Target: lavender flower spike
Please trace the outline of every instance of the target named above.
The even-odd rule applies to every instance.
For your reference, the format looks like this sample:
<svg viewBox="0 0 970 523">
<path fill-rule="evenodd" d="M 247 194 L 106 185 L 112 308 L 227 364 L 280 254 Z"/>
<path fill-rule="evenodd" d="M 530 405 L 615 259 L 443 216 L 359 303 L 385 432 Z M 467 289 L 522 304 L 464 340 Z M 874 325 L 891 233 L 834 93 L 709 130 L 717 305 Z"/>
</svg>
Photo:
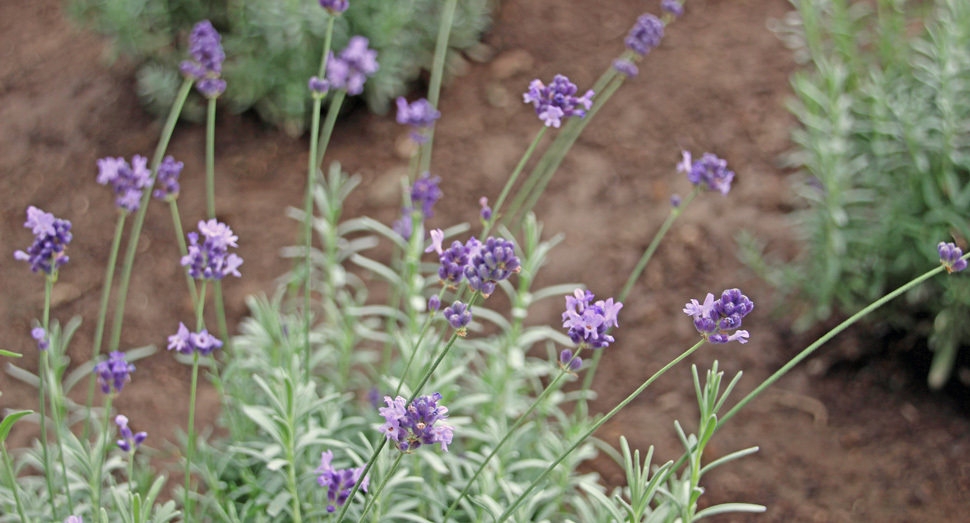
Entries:
<svg viewBox="0 0 970 523">
<path fill-rule="evenodd" d="M 638 68 L 632 61 L 624 59 L 615 59 L 612 64 L 613 68 L 619 73 L 629 78 L 637 77 L 638 73 Z"/>
<path fill-rule="evenodd" d="M 131 430 L 128 426 L 128 418 L 122 414 L 115 417 L 115 423 L 119 426 L 119 430 L 122 438 L 116 441 L 120 449 L 125 452 L 134 452 L 143 442 L 147 437 L 147 432 L 140 432 L 133 434 Z"/>
<path fill-rule="evenodd" d="M 712 343 L 727 343 L 731 341 L 737 341 L 742 344 L 748 342 L 749 334 L 747 330 L 738 330 L 733 333 L 728 332 L 740 328 L 743 318 L 754 309 L 754 304 L 738 289 L 730 289 L 723 292 L 720 299 L 715 300 L 713 294 L 708 293 L 703 304 L 693 299 L 685 305 L 683 312 L 693 318 L 695 328 L 703 338 Z"/>
<path fill-rule="evenodd" d="M 468 306 L 459 301 L 455 301 L 452 305 L 446 308 L 443 312 L 445 318 L 453 328 L 457 330 L 457 333 L 460 337 L 465 335 L 467 325 L 472 321 L 472 314 Z"/>
<path fill-rule="evenodd" d="M 120 393 L 126 383 L 130 381 L 130 373 L 135 371 L 135 366 L 127 362 L 124 352 L 114 351 L 109 354 L 108 359 L 97 364 L 94 369 L 94 372 L 97 376 L 97 380 L 104 394 L 108 394 L 112 392 Z"/>
<path fill-rule="evenodd" d="M 962 259 L 963 254 L 962 250 L 953 243 L 948 243 L 940 242 L 938 245 L 938 252 L 941 259 L 941 263 L 948 273 L 959 272 L 965 270 L 968 264 L 966 260 Z"/>
<path fill-rule="evenodd" d="M 563 328 L 567 329 L 567 333 L 572 341 L 580 346 L 595 349 L 607 347 L 610 343 L 614 342 L 614 338 L 607 333 L 612 327 L 618 327 L 618 313 L 623 306 L 621 302 L 614 302 L 613 298 L 593 302 L 594 296 L 589 290 L 576 289 L 572 296 L 566 296 L 566 309 L 562 314 Z"/>
<path fill-rule="evenodd" d="M 221 37 L 208 20 L 204 20 L 199 22 L 194 26 L 189 38 L 189 51 L 192 59 L 184 61 L 180 64 L 180 70 L 185 77 L 196 80 L 196 88 L 205 96 L 211 98 L 218 97 L 226 88 L 225 81 L 220 79 L 225 53 L 221 44 Z"/>
<path fill-rule="evenodd" d="M 513 242 L 499 238 L 489 237 L 483 245 L 478 253 L 470 257 L 469 262 L 464 271 L 464 275 L 472 289 L 481 292 L 485 298 L 493 293 L 497 282 L 509 278 L 512 273 L 520 272 L 520 260 L 515 256 Z"/>
<path fill-rule="evenodd" d="M 327 78 L 332 88 L 342 89 L 351 95 L 361 94 L 366 79 L 378 71 L 377 52 L 368 48 L 368 39 L 361 36 L 355 36 L 350 39 L 347 47 L 337 57 L 332 52 L 327 61 Z"/>
<path fill-rule="evenodd" d="M 130 165 L 124 158 L 105 157 L 97 161 L 99 171 L 97 182 L 103 185 L 110 185 L 116 195 L 116 206 L 124 212 L 133 212 L 139 209 L 143 190 L 151 185 L 151 172 L 147 166 L 147 158 L 135 154 Z"/>
<path fill-rule="evenodd" d="M 556 75 L 551 83 L 547 87 L 541 80 L 536 79 L 531 82 L 527 91 L 523 95 L 524 103 L 533 103 L 536 113 L 546 126 L 560 128 L 562 118 L 574 116 L 584 117 L 586 113 L 591 107 L 594 92 L 590 89 L 581 97 L 574 96 L 578 89 L 566 76 Z"/>
<path fill-rule="evenodd" d="M 674 17 L 677 18 L 684 14 L 684 9 L 683 5 L 680 0 L 661 0 L 661 10 L 666 13 L 668 13 Z"/>
<path fill-rule="evenodd" d="M 447 446 L 453 442 L 453 427 L 442 424 L 435 426 L 437 422 L 446 420 L 448 409 L 436 403 L 442 398 L 438 392 L 428 396 L 421 396 L 417 398 L 409 405 L 405 405 L 406 399 L 400 396 L 392 400 L 388 395 L 384 397 L 387 406 L 379 409 L 380 414 L 385 418 L 385 423 L 379 428 L 380 432 L 385 434 L 388 441 L 395 442 L 398 449 L 403 452 L 410 453 L 423 445 L 439 443 L 442 451 L 448 451 Z"/>
<path fill-rule="evenodd" d="M 18 260 L 27 261 L 30 265 L 32 273 L 42 271 L 49 276 L 69 261 L 69 257 L 64 254 L 64 249 L 70 242 L 72 238 L 70 221 L 55 218 L 52 213 L 47 213 L 31 205 L 27 210 L 27 219 L 23 227 L 30 228 L 35 236 L 33 244 L 26 251 L 18 250 L 14 252 L 14 258 Z"/>
<path fill-rule="evenodd" d="M 417 143 L 422 144 L 427 142 L 428 138 L 424 131 L 433 127 L 435 122 L 441 115 L 440 111 L 436 110 L 427 99 L 422 98 L 410 104 L 409 104 L 403 96 L 396 99 L 397 111 L 396 121 L 400 124 L 412 126 L 411 138 Z"/>
<path fill-rule="evenodd" d="M 695 185 L 705 184 L 708 189 L 719 191 L 723 195 L 727 195 L 730 190 L 735 173 L 727 168 L 727 162 L 710 153 L 705 153 L 700 160 L 691 162 L 691 153 L 682 151 L 683 159 L 677 168 L 678 172 L 686 173 L 688 180 Z"/>
<path fill-rule="evenodd" d="M 626 47 L 630 49 L 641 56 L 645 56 L 653 49 L 659 46 L 661 40 L 664 35 L 664 23 L 658 18 L 652 14 L 646 13 L 639 17 L 627 36 L 625 40 Z"/>
<path fill-rule="evenodd" d="M 317 481 L 320 486 L 326 488 L 328 502 L 327 511 L 333 514 L 338 506 L 343 506 L 347 501 L 355 485 L 360 481 L 360 489 L 366 493 L 369 485 L 369 476 L 365 476 L 361 482 L 360 477 L 365 467 L 342 469 L 336 469 L 331 464 L 334 453 L 330 450 L 326 450 L 321 457 L 321 465 L 315 470 L 318 475 Z"/>
<path fill-rule="evenodd" d="M 181 258 L 181 265 L 187 267 L 190 274 L 193 278 L 219 280 L 229 275 L 240 277 L 238 269 L 244 261 L 237 254 L 228 252 L 228 247 L 237 247 L 236 241 L 238 238 L 226 224 L 212 219 L 208 221 L 200 221 L 197 226 L 205 239 L 201 244 L 198 232 L 190 232 L 187 236 L 189 240 L 188 253 Z"/>
<path fill-rule="evenodd" d="M 173 200 L 177 198 L 180 190 L 179 177 L 184 165 L 182 161 L 177 161 L 171 156 L 166 156 L 158 168 L 156 180 L 158 188 L 154 190 L 153 195 L 156 199 L 165 200 Z"/>
</svg>

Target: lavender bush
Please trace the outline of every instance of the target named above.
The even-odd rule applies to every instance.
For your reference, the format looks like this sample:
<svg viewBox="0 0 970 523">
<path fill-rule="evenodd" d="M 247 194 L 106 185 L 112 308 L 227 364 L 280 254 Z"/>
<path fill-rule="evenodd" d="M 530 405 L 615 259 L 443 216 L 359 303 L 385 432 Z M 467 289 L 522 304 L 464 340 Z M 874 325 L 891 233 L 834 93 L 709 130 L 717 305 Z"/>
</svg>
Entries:
<svg viewBox="0 0 970 523">
<path fill-rule="evenodd" d="M 693 521 L 724 512 L 764 512 L 763 506 L 735 502 L 701 508 L 702 480 L 707 471 L 758 450 L 750 447 L 705 464 L 703 451 L 722 425 L 793 366 L 847 326 L 935 274 L 964 270 L 966 257 L 954 245 L 939 244 L 942 264 L 880 299 L 816 341 L 723 414 L 740 373 L 725 386 L 716 362 L 702 380 L 696 366 L 692 372 L 700 413 L 694 433 L 673 422 L 685 454 L 654 467 L 652 447 L 644 459 L 621 438 L 619 452 L 593 435 L 664 373 L 709 344 L 746 343 L 758 327 L 745 320 L 755 303 L 738 288 L 685 301 L 683 311 L 699 333 L 678 357 L 661 367 L 605 415 L 589 415 L 590 382 L 600 360 L 623 332 L 624 304 L 663 237 L 696 197 L 728 197 L 735 174 L 713 153 L 674 166 L 695 188 L 675 202 L 621 290 L 593 292 L 574 282 L 534 289 L 535 277 L 563 236 L 546 237 L 531 207 L 584 126 L 636 70 L 636 63 L 660 44 L 666 25 L 682 14 L 682 3 L 664 1 L 664 18 L 642 15 L 625 40 L 627 49 L 585 93 L 561 74 L 548 85 L 537 79 L 523 89 L 538 118 L 536 136 L 491 206 L 483 195 L 475 228 L 464 223 L 427 231 L 425 225 L 442 193 L 426 159 L 434 134 L 436 83 L 425 102 L 401 103 L 401 123 L 412 127 L 416 144 L 401 219 L 391 226 L 366 217 L 344 218 L 343 202 L 361 181 L 332 163 L 324 176 L 319 169 L 344 97 L 359 92 L 381 65 L 365 39 L 352 39 L 349 49 L 333 53 L 326 38 L 317 75 L 302 84 L 312 105 L 311 148 L 303 210 L 289 211 L 303 226 L 303 244 L 286 250 L 294 265 L 275 295 L 248 298 L 249 314 L 234 337 L 227 332 L 220 286 L 233 284 L 244 261 L 230 250 L 245 240 L 215 218 L 212 175 L 215 104 L 222 91 L 220 42 L 206 22 L 197 25 L 183 83 L 152 160 L 102 159 L 98 179 L 114 186 L 119 213 L 91 360 L 67 375 L 65 350 L 79 322 L 73 320 L 63 328 L 49 317 L 51 290 L 68 259 L 71 223 L 29 206 L 25 225 L 35 235 L 31 247 L 13 254 L 46 282 L 43 318 L 31 333 L 42 358 L 37 376 L 11 365 L 11 374 L 40 389 L 40 413 L 9 412 L 0 424 L 0 443 L 18 419 L 37 419 L 41 435 L 31 449 L 4 450 L 0 502 L 4 521 L 364 521 Z M 181 447 L 182 485 L 164 491 L 168 479 L 143 458 L 152 436 L 136 431 L 139 412 L 115 413 L 111 403 L 137 375 L 135 361 L 155 351 L 118 347 L 125 299 L 141 229 L 152 194 L 169 205 L 182 257 L 169 261 L 182 269 L 195 309 L 195 323 L 181 321 L 166 342 L 171 355 L 192 366 L 189 414 Z M 185 236 L 177 204 L 181 164 L 164 153 L 177 117 L 193 85 L 208 97 L 206 156 L 207 215 Z M 195 429 L 194 407 L 200 368 L 204 368 L 223 401 L 219 437 Z M 578 467 L 604 449 L 625 469 L 628 484 L 608 490 L 594 473 L 579 473 Z M 119 240 L 131 215 L 129 242 L 122 267 L 115 323 L 107 343 L 102 337 Z M 562 300 L 561 324 L 537 325 L 525 322 L 533 305 L 548 299 Z M 516 194 L 511 189 L 548 129 L 560 129 Z M 347 3 L 320 2 L 331 28 Z M 87 379 L 87 404 L 74 404 L 66 393 Z M 391 260 L 366 255 L 383 240 L 393 246 Z M 377 285 L 387 290 L 388 303 L 375 303 L 368 292 Z M 445 53 L 451 23 L 441 24 L 438 55 Z M 205 306 L 215 306 L 217 326 L 204 325 Z M 510 309 L 492 308 L 495 294 L 505 295 Z M 456 0 L 447 0 L 444 10 L 453 14 Z M 321 126 L 323 100 L 331 104 Z"/>
</svg>

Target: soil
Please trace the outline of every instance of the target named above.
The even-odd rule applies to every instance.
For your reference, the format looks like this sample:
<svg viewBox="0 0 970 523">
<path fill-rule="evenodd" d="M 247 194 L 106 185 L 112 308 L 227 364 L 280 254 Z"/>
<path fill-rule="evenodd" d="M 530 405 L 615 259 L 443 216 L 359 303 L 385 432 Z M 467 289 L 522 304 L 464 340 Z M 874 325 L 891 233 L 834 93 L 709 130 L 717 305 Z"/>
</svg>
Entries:
<svg viewBox="0 0 970 523">
<path fill-rule="evenodd" d="M 687 194 L 690 184 L 673 170 L 682 149 L 724 156 L 737 175 L 730 195 L 703 194 L 676 224 L 622 310 L 617 343 L 607 350 L 595 383 L 594 410 L 605 411 L 697 338 L 680 311 L 685 300 L 740 286 L 759 305 L 744 323 L 752 334 L 748 345 L 707 346 L 689 360 L 703 371 L 715 358 L 729 375 L 744 370 L 735 399 L 750 390 L 825 330 L 798 335 L 771 290 L 738 261 L 735 234 L 746 228 L 787 260 L 798 251 L 787 215 L 797 204 L 776 158 L 789 147 L 788 76 L 796 69 L 791 54 L 765 26 L 791 9 L 785 0 L 690 0 L 687 14 L 669 28 L 662 44 L 587 129 L 536 208 L 548 234 L 567 233 L 538 284 L 583 281 L 600 296 L 615 294 L 666 214 L 671 193 Z M 966 388 L 952 394 L 928 393 L 925 384 L 925 350 L 897 333 L 873 336 L 852 329 L 776 383 L 713 438 L 708 459 L 757 444 L 760 452 L 712 473 L 705 482 L 705 503 L 741 501 L 767 505 L 766 515 L 720 518 L 724 521 L 957 521 L 963 518 L 970 489 L 970 425 Z M 105 42 L 66 21 L 57 0 L 0 4 L 0 252 L 0 336 L 4 347 L 26 354 L 16 364 L 36 371 L 37 353 L 28 332 L 41 312 L 43 282 L 8 254 L 31 241 L 22 224 L 26 206 L 35 205 L 74 222 L 71 259 L 55 288 L 52 317 L 64 322 L 78 314 L 85 319 L 68 352 L 73 362 L 88 361 L 115 213 L 108 191 L 94 182 L 96 158 L 152 153 L 161 126 L 138 105 L 130 62 L 106 62 Z M 463 64 L 443 92 L 433 165 L 445 195 L 430 226 L 474 219 L 480 195 L 494 196 L 538 127 L 533 112 L 518 101 L 530 79 L 565 74 L 585 89 L 620 50 L 622 38 L 637 15 L 657 3 L 619 0 L 600 10 L 588 1 L 506 0 L 484 42 L 494 59 Z M 239 235 L 244 277 L 224 285 L 232 325 L 246 314 L 245 296 L 271 290 L 290 264 L 274 254 L 297 240 L 298 228 L 283 209 L 301 205 L 307 150 L 307 139 L 292 139 L 247 115 L 222 111 L 217 126 L 217 210 Z M 166 336 L 193 314 L 179 272 L 170 216 L 164 207 L 153 203 L 142 235 L 121 347 L 164 346 Z M 366 214 L 389 224 L 398 214 L 399 176 L 407 166 L 399 151 L 406 133 L 393 119 L 357 110 L 340 121 L 327 157 L 363 177 L 364 186 L 349 198 L 347 215 Z M 696 430 L 696 408 L 688 365 L 681 365 L 655 384 L 597 434 L 614 446 L 623 433 L 641 450 L 653 443 L 663 461 L 680 455 L 672 420 L 681 419 L 688 431 Z M 158 448 L 185 423 L 189 370 L 163 351 L 139 363 L 136 377 L 116 403 L 121 412 L 139 412 L 137 430 L 147 430 Z M 186 225 L 203 217 L 203 127 L 185 124 L 178 127 L 168 152 L 186 163 L 180 207 Z M 31 408 L 36 402 L 34 391 L 1 374 L 3 408 Z M 199 398 L 199 424 L 213 423 L 219 404 L 213 390 L 204 387 Z M 613 485 L 622 482 L 619 469 L 604 458 L 589 465 Z M 27 443 L 33 430 L 23 423 L 10 439 L 13 448 Z M 548 306 L 533 319 L 553 323 L 559 313 Z M 888 352 L 889 345 L 911 349 Z"/>
</svg>

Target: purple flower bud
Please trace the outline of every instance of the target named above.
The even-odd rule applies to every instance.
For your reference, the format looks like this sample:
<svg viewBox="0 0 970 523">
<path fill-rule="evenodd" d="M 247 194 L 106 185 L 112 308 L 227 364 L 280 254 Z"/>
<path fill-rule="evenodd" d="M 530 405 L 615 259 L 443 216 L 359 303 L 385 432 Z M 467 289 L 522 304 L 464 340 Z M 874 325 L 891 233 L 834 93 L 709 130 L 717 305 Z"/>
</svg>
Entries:
<svg viewBox="0 0 970 523">
<path fill-rule="evenodd" d="M 45 330 L 41 327 L 36 327 L 31 330 L 31 334 L 32 338 L 36 340 L 37 344 L 38 350 L 43 351 L 49 349 L 49 342 L 47 338 L 47 334 Z"/>
<path fill-rule="evenodd" d="M 134 435 L 128 425 L 128 417 L 119 414 L 115 419 L 115 422 L 119 427 L 121 438 L 116 442 L 120 449 L 126 452 L 133 452 L 140 446 L 147 437 L 147 432 L 139 432 Z"/>
<path fill-rule="evenodd" d="M 565 369 L 567 368 L 573 372 L 577 371 L 582 365 L 582 359 L 578 355 L 573 357 L 572 351 L 568 349 L 564 349 L 560 354 L 560 366 Z"/>
<path fill-rule="evenodd" d="M 468 306 L 459 301 L 455 301 L 452 305 L 446 308 L 443 312 L 445 318 L 453 328 L 459 331 L 459 335 L 463 335 L 463 333 L 468 324 L 472 321 L 472 314 Z"/>
<path fill-rule="evenodd" d="M 225 90 L 227 85 L 224 79 L 218 78 L 204 78 L 196 81 L 196 88 L 201 94 L 207 98 L 218 98 Z"/>
<path fill-rule="evenodd" d="M 495 283 L 507 279 L 511 274 L 520 270 L 520 260 L 515 256 L 513 242 L 499 238 L 489 237 L 481 247 L 479 252 L 469 258 L 469 264 L 465 266 L 464 275 L 472 289 L 480 292 L 486 297 L 494 291 Z"/>
<path fill-rule="evenodd" d="M 349 0 L 319 0 L 320 6 L 327 10 L 331 15 L 341 13 L 347 10 L 349 6 Z"/>
<path fill-rule="evenodd" d="M 228 247 L 237 247 L 236 241 L 238 238 L 227 225 L 211 218 L 208 222 L 200 221 L 198 225 L 200 232 L 205 236 L 205 240 L 200 244 L 198 233 L 190 232 L 187 236 L 189 240 L 188 253 L 181 258 L 181 265 L 188 268 L 189 275 L 194 278 L 220 280 L 230 275 L 241 277 L 238 269 L 244 261 L 234 253 L 228 253 Z"/>
<path fill-rule="evenodd" d="M 716 190 L 726 196 L 730 190 L 735 173 L 727 169 L 726 161 L 710 153 L 705 153 L 700 160 L 691 163 L 691 154 L 686 151 L 682 151 L 683 159 L 676 169 L 686 174 L 689 181 L 695 185 L 705 184 L 709 190 Z"/>
<path fill-rule="evenodd" d="M 626 47 L 632 50 L 641 56 L 645 56 L 653 49 L 659 46 L 661 40 L 664 35 L 664 23 L 654 15 L 648 13 L 640 16 L 631 30 L 625 40 Z"/>
<path fill-rule="evenodd" d="M 166 156 L 159 166 L 156 181 L 158 188 L 154 190 L 153 196 L 158 199 L 176 199 L 180 191 L 179 177 L 184 166 L 183 162 L 177 161 L 171 156 Z"/>
<path fill-rule="evenodd" d="M 326 79 L 322 79 L 316 76 L 312 76 L 308 82 L 308 86 L 311 91 L 316 94 L 321 94 L 326 93 L 329 89 L 329 83 Z"/>
<path fill-rule="evenodd" d="M 422 98 L 410 104 L 409 105 L 404 97 L 400 97 L 396 99 L 397 111 L 396 121 L 400 124 L 412 126 L 411 138 L 418 143 L 425 143 L 429 139 L 422 131 L 432 128 L 436 120 L 440 118 L 441 113 L 435 109 L 427 99 Z"/>
<path fill-rule="evenodd" d="M 541 80 L 536 79 L 531 82 L 527 91 L 523 95 L 524 103 L 533 103 L 536 113 L 547 127 L 561 127 L 561 119 L 573 116 L 584 117 L 586 113 L 591 107 L 594 92 L 590 89 L 581 97 L 574 96 L 578 89 L 566 76 L 556 75 L 551 83 L 547 87 Z"/>
<path fill-rule="evenodd" d="M 671 206 L 675 208 L 679 208 L 682 203 L 682 198 L 677 194 L 675 194 L 671 196 L 670 201 Z"/>
<path fill-rule="evenodd" d="M 613 61 L 612 65 L 615 70 L 621 74 L 629 78 L 635 78 L 638 74 L 638 68 L 632 61 L 624 59 L 617 59 Z"/>
<path fill-rule="evenodd" d="M 754 307 L 753 302 L 738 289 L 724 290 L 720 299 L 715 301 L 713 294 L 708 293 L 703 305 L 693 298 L 682 311 L 692 317 L 695 328 L 706 340 L 712 343 L 726 343 L 732 341 L 747 343 L 750 334 L 745 330 L 739 330 L 733 333 L 726 332 L 741 327 L 743 317 L 752 311 Z"/>
<path fill-rule="evenodd" d="M 442 282 L 453 285 L 457 285 L 462 279 L 465 267 L 469 260 L 469 252 L 465 245 L 458 241 L 454 241 L 450 247 L 442 252 L 439 256 L 440 266 L 438 273 Z"/>
<path fill-rule="evenodd" d="M 679 0 L 661 0 L 661 10 L 672 15 L 672 16 L 676 18 L 682 16 L 684 12 L 684 8 L 682 4 Z"/>
<path fill-rule="evenodd" d="M 368 39 L 361 36 L 355 36 L 350 39 L 347 47 L 337 56 L 331 53 L 327 61 L 327 78 L 332 88 L 342 89 L 351 95 L 361 94 L 366 79 L 376 73 L 379 68 L 376 58 L 377 52 L 368 48 Z"/>
<path fill-rule="evenodd" d="M 70 515 L 64 522 L 65 523 L 84 523 L 82 517 L 74 515 Z"/>
<path fill-rule="evenodd" d="M 428 311 L 437 311 L 440 307 L 441 301 L 440 303 L 440 298 L 436 295 L 432 295 L 428 301 Z"/>
<path fill-rule="evenodd" d="M 487 197 L 482 196 L 479 201 L 481 207 L 480 216 L 482 221 L 487 222 L 491 219 L 492 215 L 492 209 L 488 205 L 488 201 Z"/>
<path fill-rule="evenodd" d="M 184 354 L 191 354 L 197 352 L 203 356 L 210 355 L 213 351 L 222 347 L 223 342 L 210 334 L 204 329 L 197 333 L 192 333 L 184 324 L 180 322 L 177 333 L 168 337 L 168 350 L 174 350 L 179 353 Z"/>
<path fill-rule="evenodd" d="M 97 380 L 104 394 L 108 394 L 112 392 L 120 393 L 126 383 L 130 381 L 130 373 L 135 371 L 135 366 L 127 362 L 125 354 L 121 352 L 115 351 L 110 353 L 108 359 L 97 364 L 94 369 L 94 372 L 97 376 Z"/>
<path fill-rule="evenodd" d="M 14 252 L 14 258 L 18 260 L 27 261 L 30 265 L 32 273 L 42 271 L 46 274 L 50 275 L 69 261 L 69 257 L 64 254 L 64 249 L 70 242 L 72 238 L 70 221 L 55 218 L 52 213 L 47 213 L 31 205 L 27 210 L 27 219 L 23 227 L 30 228 L 35 236 L 33 244 L 26 251 L 18 250 Z"/>
<path fill-rule="evenodd" d="M 946 269 L 948 273 L 959 272 L 965 269 L 968 264 L 966 260 L 962 259 L 963 254 L 962 250 L 953 243 L 948 243 L 940 242 L 938 245 L 938 252 L 941 259 L 941 263 Z"/>
<path fill-rule="evenodd" d="M 116 195 L 116 206 L 126 212 L 134 212 L 140 207 L 142 191 L 151 185 L 151 172 L 147 166 L 147 158 L 135 154 L 130 165 L 122 158 L 105 157 L 97 161 L 99 171 L 97 182 L 103 185 L 110 185 Z"/>
</svg>

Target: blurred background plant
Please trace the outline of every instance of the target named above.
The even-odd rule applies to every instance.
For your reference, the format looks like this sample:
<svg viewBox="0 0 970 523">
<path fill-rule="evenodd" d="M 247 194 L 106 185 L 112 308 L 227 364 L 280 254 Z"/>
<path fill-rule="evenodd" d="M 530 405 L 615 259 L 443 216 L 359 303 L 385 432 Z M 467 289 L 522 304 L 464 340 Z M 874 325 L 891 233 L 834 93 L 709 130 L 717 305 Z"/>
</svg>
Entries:
<svg viewBox="0 0 970 523">
<path fill-rule="evenodd" d="M 223 75 L 229 86 L 223 98 L 233 111 L 255 110 L 261 118 L 294 136 L 302 133 L 308 121 L 310 104 L 307 95 L 307 78 L 317 73 L 328 16 L 316 0 L 279 1 L 271 0 L 69 0 L 68 15 L 86 27 L 109 37 L 109 60 L 124 56 L 138 64 L 137 93 L 154 114 L 163 114 L 171 106 L 181 81 L 177 65 L 185 54 L 184 44 L 193 24 L 202 18 L 211 20 L 222 36 L 228 58 Z M 370 48 L 378 50 L 381 69 L 367 82 L 363 96 L 371 110 L 381 112 L 387 110 L 393 97 L 403 95 L 422 72 L 431 68 L 440 16 L 440 2 L 433 0 L 388 1 L 382 0 L 354 0 L 334 28 L 334 49 L 344 49 L 351 35 L 361 35 L 370 39 Z M 458 3 L 450 38 L 450 56 L 475 46 L 490 22 L 491 12 L 498 0 L 466 0 Z M 201 98 L 189 101 L 182 117 L 201 122 L 205 112 Z M 452 59 L 446 60 L 445 75 L 453 72 L 456 62 Z"/>
<path fill-rule="evenodd" d="M 747 261 L 787 294 L 804 296 L 803 313 L 795 327 L 805 328 L 836 313 L 855 310 L 922 272 L 929 263 L 938 263 L 937 242 L 951 240 L 966 249 L 970 226 L 964 217 L 970 202 L 970 5 L 961 0 L 852 2 L 848 0 L 791 0 L 796 9 L 772 28 L 806 66 L 790 79 L 796 97 L 788 106 L 799 122 L 792 134 L 796 147 L 783 159 L 787 166 L 797 169 L 794 186 L 803 208 L 793 215 L 805 249 L 792 264 L 763 257 L 757 240 L 747 234 L 740 238 Z M 934 353 L 928 379 L 931 387 L 941 388 L 952 374 L 959 349 L 970 337 L 970 322 L 962 321 L 970 311 L 970 283 L 962 279 L 938 280 L 910 291 L 906 298 L 885 308 L 875 319 L 927 339 Z"/>
</svg>

